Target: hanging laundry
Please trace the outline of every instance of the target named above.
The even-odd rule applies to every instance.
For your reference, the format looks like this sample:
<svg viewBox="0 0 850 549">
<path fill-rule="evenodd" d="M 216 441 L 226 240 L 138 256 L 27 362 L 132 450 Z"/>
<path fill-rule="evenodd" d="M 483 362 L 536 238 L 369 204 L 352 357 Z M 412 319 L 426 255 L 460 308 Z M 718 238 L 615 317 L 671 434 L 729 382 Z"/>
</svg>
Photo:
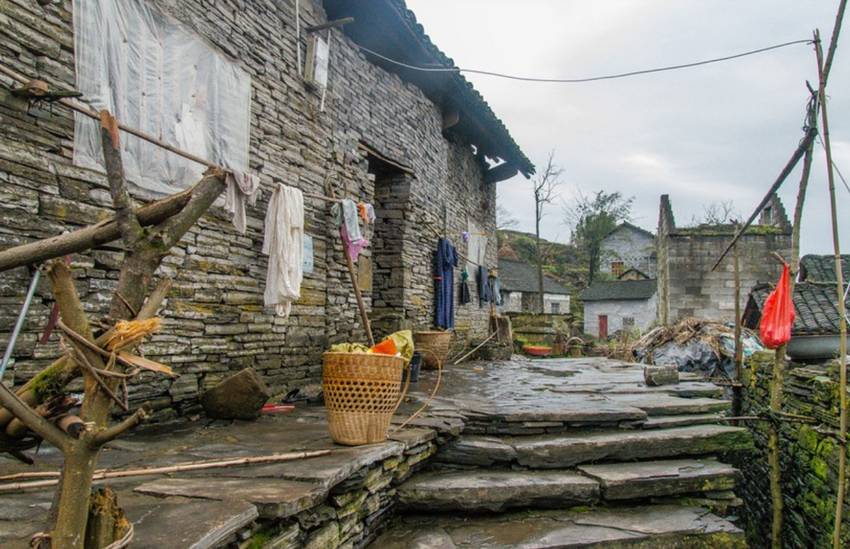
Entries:
<svg viewBox="0 0 850 549">
<path fill-rule="evenodd" d="M 369 246 L 370 242 L 362 236 L 359 225 L 358 216 L 358 208 L 356 203 L 349 199 L 343 199 L 341 202 L 333 205 L 331 211 L 333 217 L 333 221 L 336 227 L 340 228 L 340 233 L 352 261 L 356 261 L 362 248 Z"/>
<path fill-rule="evenodd" d="M 266 216 L 263 252 L 269 256 L 269 262 L 264 299 L 265 307 L 275 306 L 277 316 L 289 316 L 291 308 L 291 303 L 300 298 L 300 287 L 303 275 L 302 266 L 302 257 L 304 222 L 303 196 L 300 190 L 280 184 L 273 191 Z"/>
<path fill-rule="evenodd" d="M 488 271 L 487 267 L 480 265 L 478 268 L 478 272 L 477 287 L 479 299 L 479 306 L 483 308 L 485 302 L 490 302 L 492 298 L 491 290 L 488 278 Z"/>
<path fill-rule="evenodd" d="M 373 206 L 368 203 L 364 203 L 356 203 L 361 216 L 366 224 L 371 224 L 375 222 L 376 218 Z"/>
<path fill-rule="evenodd" d="M 227 176 L 226 180 L 225 203 L 225 209 L 229 212 L 233 214 L 233 225 L 241 234 L 245 234 L 246 230 L 246 216 L 245 212 L 246 200 L 249 205 L 254 206 L 258 198 L 261 194 L 260 187 L 260 180 L 258 176 L 239 172 L 230 172 Z"/>
<path fill-rule="evenodd" d="M 468 231 L 464 231 L 461 233 L 463 242 L 467 243 L 468 241 L 469 243 L 469 237 L 470 235 Z"/>
<path fill-rule="evenodd" d="M 456 250 L 446 238 L 440 238 L 438 242 L 435 281 L 436 313 L 435 324 L 438 328 L 449 329 L 454 328 L 454 296 L 453 269 L 458 266 L 458 256 Z"/>
<path fill-rule="evenodd" d="M 466 268 L 464 268 L 462 272 L 460 285 L 459 288 L 459 303 L 463 305 L 467 304 L 471 302 L 471 296 L 468 284 L 468 280 L 469 276 Z"/>
<path fill-rule="evenodd" d="M 500 283 L 498 277 L 494 277 L 493 282 L 492 294 L 493 301 L 496 306 L 503 306 L 503 301 L 501 297 L 500 290 Z"/>
</svg>

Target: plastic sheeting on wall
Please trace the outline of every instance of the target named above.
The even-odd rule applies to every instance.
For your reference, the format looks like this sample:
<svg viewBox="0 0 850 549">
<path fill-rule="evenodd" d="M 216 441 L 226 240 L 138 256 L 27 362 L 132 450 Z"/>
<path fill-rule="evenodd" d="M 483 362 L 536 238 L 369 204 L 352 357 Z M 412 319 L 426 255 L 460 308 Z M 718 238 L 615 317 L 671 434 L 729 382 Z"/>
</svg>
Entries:
<svg viewBox="0 0 850 549">
<path fill-rule="evenodd" d="M 119 121 L 219 165 L 239 171 L 247 171 L 250 124 L 251 78 L 172 19 L 153 9 L 141 0 L 74 0 L 74 14 L 76 65 L 78 89 L 95 109 L 110 109 Z M 172 193 L 190 186 L 200 179 L 205 167 L 123 132 L 121 146 L 126 177 L 147 189 L 160 193 Z M 103 171 L 98 121 L 83 116 L 75 116 L 74 164 Z"/>
</svg>

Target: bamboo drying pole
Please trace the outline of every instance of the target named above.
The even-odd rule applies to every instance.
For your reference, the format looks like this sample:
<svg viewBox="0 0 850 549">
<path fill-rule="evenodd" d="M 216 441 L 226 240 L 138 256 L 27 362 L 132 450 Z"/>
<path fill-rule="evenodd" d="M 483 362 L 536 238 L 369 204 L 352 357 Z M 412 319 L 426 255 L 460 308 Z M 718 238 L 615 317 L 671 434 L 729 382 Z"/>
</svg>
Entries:
<svg viewBox="0 0 850 549">
<path fill-rule="evenodd" d="M 732 388 L 733 399 L 732 406 L 732 416 L 741 416 L 742 412 L 743 349 L 742 344 L 742 323 L 740 302 L 741 296 L 740 266 L 739 263 L 739 252 L 737 244 L 733 248 L 733 265 L 735 288 L 735 343 L 734 366 L 734 382 Z"/>
<path fill-rule="evenodd" d="M 826 76 L 819 32 L 815 31 L 815 35 L 819 77 L 819 95 L 824 146 L 826 154 L 833 240 L 835 256 L 835 268 L 840 334 L 840 351 L 839 358 L 840 384 L 839 388 L 840 396 L 840 453 L 834 536 L 834 549 L 841 549 L 841 529 L 843 517 L 843 506 L 846 481 L 847 445 L 847 364 L 846 357 L 847 349 L 846 340 L 847 330 L 844 297 L 844 287 L 838 228 L 834 177 L 826 100 Z M 833 35 L 833 41 L 837 38 L 838 30 Z"/>
</svg>

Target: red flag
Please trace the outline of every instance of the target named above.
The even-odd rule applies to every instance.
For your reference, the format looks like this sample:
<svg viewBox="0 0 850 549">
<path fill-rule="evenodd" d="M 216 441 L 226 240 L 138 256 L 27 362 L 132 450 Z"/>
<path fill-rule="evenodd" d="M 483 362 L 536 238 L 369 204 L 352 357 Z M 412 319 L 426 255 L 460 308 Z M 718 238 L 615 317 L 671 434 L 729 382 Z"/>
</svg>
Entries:
<svg viewBox="0 0 850 549">
<path fill-rule="evenodd" d="M 760 332 L 762 340 L 765 346 L 771 349 L 776 349 L 790 341 L 792 327 L 795 317 L 795 313 L 790 289 L 789 272 L 789 265 L 785 264 L 779 281 L 775 289 L 766 299 L 760 325 Z"/>
</svg>

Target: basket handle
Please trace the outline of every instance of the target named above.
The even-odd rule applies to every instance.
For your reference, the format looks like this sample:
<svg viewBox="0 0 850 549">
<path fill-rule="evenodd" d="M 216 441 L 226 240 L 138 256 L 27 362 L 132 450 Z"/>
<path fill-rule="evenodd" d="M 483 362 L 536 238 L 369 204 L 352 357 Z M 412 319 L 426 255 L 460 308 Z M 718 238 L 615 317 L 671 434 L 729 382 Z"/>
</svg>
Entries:
<svg viewBox="0 0 850 549">
<path fill-rule="evenodd" d="M 430 349 L 425 349 L 418 352 L 427 353 L 432 353 L 437 357 L 438 369 L 438 377 L 437 382 L 428 400 L 415 412 L 397 428 L 390 432 L 388 436 L 395 434 L 415 418 L 428 406 L 435 396 L 440 385 L 442 372 L 442 361 L 439 360 L 439 355 Z M 409 384 L 411 375 L 408 374 L 404 390 L 396 406 L 396 410 L 400 406 L 407 391 Z"/>
</svg>

